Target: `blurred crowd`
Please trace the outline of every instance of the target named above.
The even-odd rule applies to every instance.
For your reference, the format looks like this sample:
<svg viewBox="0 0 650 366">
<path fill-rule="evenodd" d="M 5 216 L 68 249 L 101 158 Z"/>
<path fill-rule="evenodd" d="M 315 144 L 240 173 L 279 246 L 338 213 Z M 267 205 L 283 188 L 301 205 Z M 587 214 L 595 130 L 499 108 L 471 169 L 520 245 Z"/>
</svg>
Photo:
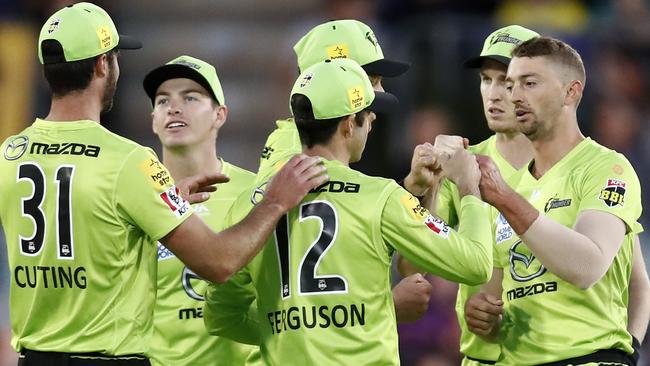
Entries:
<svg viewBox="0 0 650 366">
<path fill-rule="evenodd" d="M 159 144 L 151 131 L 149 114 L 152 110 L 140 83 L 146 71 L 180 54 L 189 54 L 209 61 L 217 66 L 230 111 L 229 121 L 222 131 L 218 152 L 228 160 L 250 170 L 256 170 L 263 141 L 274 125 L 272 121 L 288 116 L 288 92 L 297 72 L 292 46 L 307 29 L 328 19 L 356 18 L 375 29 L 385 55 L 410 62 L 413 66 L 403 78 L 385 80 L 385 88 L 400 97 L 400 112 L 380 119 L 374 126 L 364 159 L 355 167 L 367 173 L 400 179 L 409 171 L 410 156 L 416 144 L 434 140 L 438 134 L 461 134 L 477 144 L 489 135 L 483 116 L 476 72 L 462 69 L 463 60 L 479 53 L 485 36 L 502 25 L 518 24 L 566 41 L 577 49 L 583 57 L 587 72 L 586 92 L 577 114 L 582 131 L 600 143 L 625 154 L 634 166 L 643 186 L 650 180 L 650 144 L 644 144 L 650 137 L 650 104 L 644 100 L 650 91 L 650 6 L 645 0 L 376 0 L 242 0 L 235 2 L 224 0 L 146 0 L 136 1 L 94 1 L 111 12 L 120 30 L 138 36 L 144 43 L 143 50 L 121 55 L 121 76 L 114 109 L 104 120 L 109 129 L 157 149 Z M 41 23 L 55 10 L 71 2 L 58 0 L 0 0 L 0 136 L 1 140 L 25 128 L 37 116 L 43 117 L 50 105 L 36 54 L 36 43 Z M 417 323 L 399 325 L 402 361 L 404 365 L 427 366 L 455 365 L 459 363 L 458 344 L 459 331 L 454 312 L 456 286 L 437 278 L 428 278 L 434 284 L 429 312 Z M 15 364 L 15 354 L 9 346 L 7 294 L 9 275 L 3 241 L 0 236 L 0 365 Z M 642 242 L 647 262 L 650 255 L 650 235 L 643 234 Z M 641 365 L 650 365 L 650 342 L 646 341 Z M 645 189 L 642 195 L 645 207 L 650 207 L 650 196 Z M 650 216 L 646 210 L 641 220 L 646 228 L 650 223 Z"/>
</svg>

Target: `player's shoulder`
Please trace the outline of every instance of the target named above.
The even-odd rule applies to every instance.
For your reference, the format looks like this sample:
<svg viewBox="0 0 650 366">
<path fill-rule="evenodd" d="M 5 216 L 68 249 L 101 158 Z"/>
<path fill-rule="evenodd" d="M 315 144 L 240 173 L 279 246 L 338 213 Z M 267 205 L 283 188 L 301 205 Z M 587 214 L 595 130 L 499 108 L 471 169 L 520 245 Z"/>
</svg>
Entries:
<svg viewBox="0 0 650 366">
<path fill-rule="evenodd" d="M 494 145 L 493 141 L 497 138 L 493 135 L 488 138 L 482 141 L 477 144 L 471 145 L 467 148 L 471 153 L 491 156 L 492 152 L 492 145 Z"/>
<path fill-rule="evenodd" d="M 327 169 L 327 173 L 330 178 L 330 183 L 333 182 L 345 182 L 357 184 L 365 187 L 364 191 L 368 193 L 379 194 L 379 192 L 386 190 L 392 190 L 400 187 L 398 183 L 393 179 L 369 175 L 344 165 L 339 162 L 333 161 L 326 161 L 325 165 Z"/>
<path fill-rule="evenodd" d="M 595 169 L 614 167 L 611 169 L 619 170 L 618 166 L 623 169 L 630 169 L 634 170 L 631 164 L 625 155 L 617 151 L 604 146 L 589 138 L 585 142 L 585 147 L 579 152 L 580 154 L 579 160 L 583 171 L 589 171 Z"/>
<path fill-rule="evenodd" d="M 255 173 L 231 163 L 226 161 L 223 161 L 224 166 L 228 168 L 226 173 L 231 179 L 235 178 L 238 180 L 245 180 L 251 182 L 255 179 Z"/>
</svg>

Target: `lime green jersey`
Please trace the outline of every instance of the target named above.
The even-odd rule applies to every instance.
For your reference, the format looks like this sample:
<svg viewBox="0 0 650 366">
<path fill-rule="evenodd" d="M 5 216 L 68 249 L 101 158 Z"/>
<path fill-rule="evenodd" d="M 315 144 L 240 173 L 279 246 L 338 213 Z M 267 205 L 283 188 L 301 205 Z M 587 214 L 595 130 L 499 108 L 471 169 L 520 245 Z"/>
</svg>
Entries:
<svg viewBox="0 0 650 366">
<path fill-rule="evenodd" d="M 100 352 L 110 355 L 147 354 L 151 334 L 155 296 L 156 260 L 156 241 L 167 234 L 192 214 L 192 208 L 180 195 L 170 175 L 151 150 L 112 133 L 94 121 L 50 122 L 37 119 L 32 126 L 5 141 L 1 148 L 4 155 L 0 160 L 0 217 L 6 236 L 11 277 L 10 298 L 13 347 L 18 351 L 24 348 L 41 351 L 74 352 Z"/>
<path fill-rule="evenodd" d="M 269 170 L 276 171 L 280 165 L 287 161 L 289 157 L 302 152 L 302 147 L 297 128 L 293 118 L 283 120 L 277 120 L 276 123 L 277 128 L 271 133 L 267 139 L 260 158 L 260 165 L 258 171 L 258 175 L 263 174 Z"/>
<path fill-rule="evenodd" d="M 471 225 L 461 225 L 458 233 L 451 229 L 441 220 L 429 214 L 412 195 L 391 180 L 363 175 L 336 161 L 325 161 L 330 181 L 311 191 L 302 202 L 279 221 L 275 233 L 264 248 L 246 268 L 224 285 L 210 285 L 206 297 L 205 322 L 211 331 L 245 342 L 260 343 L 263 359 L 267 365 L 399 365 L 395 312 L 391 291 L 390 274 L 392 254 L 396 250 L 421 268 L 450 280 L 475 284 L 485 282 L 491 273 L 491 242 L 482 239 L 490 235 L 488 206 L 474 196 L 462 198 L 460 213 Z M 227 222 L 238 222 L 262 196 L 263 187 L 239 197 L 232 207 Z M 256 298 L 258 313 L 250 312 L 249 306 Z M 250 283 L 257 289 L 257 296 L 245 287 Z M 260 178 L 262 182 L 269 179 L 267 175 Z"/>
<path fill-rule="evenodd" d="M 569 228 L 573 228 L 579 214 L 585 210 L 603 211 L 619 217 L 628 228 L 619 252 L 603 277 L 590 288 L 582 289 L 567 282 L 545 268 L 518 237 L 502 215 L 495 215 L 496 232 L 495 267 L 503 268 L 503 287 L 504 313 L 501 331 L 502 351 L 499 362 L 508 365 L 534 365 L 587 355 L 601 349 L 618 349 L 632 354 L 631 336 L 627 331 L 627 294 L 632 264 L 633 237 L 642 230 L 637 221 L 641 213 L 640 184 L 633 168 L 624 156 L 606 148 L 587 138 L 575 147 L 539 179 L 535 179 L 526 168 L 521 170 L 511 179 L 514 189 L 547 217 Z"/>
<path fill-rule="evenodd" d="M 151 360 L 154 365 L 244 365 L 247 358 L 252 351 L 259 348 L 234 342 L 226 338 L 209 335 L 203 323 L 203 311 L 204 295 L 207 283 L 188 268 L 170 251 L 158 242 L 158 258 L 157 295 L 154 316 L 154 331 L 151 349 Z M 194 205 L 194 212 L 205 221 L 208 226 L 214 230 L 219 230 L 230 205 L 241 192 L 253 183 L 255 174 L 223 161 L 221 173 L 230 177 L 230 181 L 224 184 L 220 184 L 217 191 L 212 193 L 208 201 Z"/>
<path fill-rule="evenodd" d="M 455 308 L 461 332 L 460 343 L 460 352 L 465 355 L 475 359 L 491 361 L 497 360 L 500 352 L 498 344 L 491 343 L 481 340 L 483 339 L 468 330 L 464 317 L 464 306 L 468 298 L 480 290 L 480 286 L 471 286 L 460 284 L 456 300 L 456 304 Z M 442 184 L 439 193 L 436 208 L 436 214 L 453 226 L 458 225 L 458 215 L 460 204 L 460 196 L 457 188 L 455 184 L 446 178 Z M 469 149 L 472 153 L 490 156 L 499 169 L 502 175 L 508 181 L 507 177 L 511 176 L 517 171 L 499 152 L 496 145 L 496 134 L 478 144 L 470 146 Z M 476 364 L 476 362 L 465 359 L 463 364 Z M 494 240 L 489 237 L 484 240 Z"/>
</svg>

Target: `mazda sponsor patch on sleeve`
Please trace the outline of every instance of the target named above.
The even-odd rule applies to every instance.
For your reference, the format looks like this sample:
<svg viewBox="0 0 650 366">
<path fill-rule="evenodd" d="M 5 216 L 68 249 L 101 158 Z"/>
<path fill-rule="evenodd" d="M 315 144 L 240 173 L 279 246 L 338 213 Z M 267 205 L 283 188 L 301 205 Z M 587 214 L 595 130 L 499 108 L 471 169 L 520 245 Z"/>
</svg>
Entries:
<svg viewBox="0 0 650 366">
<path fill-rule="evenodd" d="M 624 206 L 624 198 L 626 191 L 626 183 L 624 180 L 609 178 L 604 188 L 600 191 L 598 199 L 602 200 L 606 205 L 610 207 L 614 207 L 619 205 Z"/>
<path fill-rule="evenodd" d="M 163 201 L 170 209 L 176 217 L 180 218 L 184 214 L 190 209 L 190 205 L 180 194 L 179 188 L 174 185 L 165 191 L 160 194 L 160 196 Z"/>
</svg>

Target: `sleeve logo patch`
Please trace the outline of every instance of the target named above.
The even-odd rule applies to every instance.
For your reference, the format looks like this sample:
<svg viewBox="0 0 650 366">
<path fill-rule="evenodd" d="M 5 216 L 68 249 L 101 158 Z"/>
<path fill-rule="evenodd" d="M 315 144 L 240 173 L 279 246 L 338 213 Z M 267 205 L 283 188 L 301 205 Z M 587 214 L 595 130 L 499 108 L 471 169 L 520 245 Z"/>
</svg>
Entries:
<svg viewBox="0 0 650 366">
<path fill-rule="evenodd" d="M 449 234 L 449 226 L 442 220 L 431 215 L 428 215 L 424 221 L 425 225 L 432 231 L 436 234 L 444 238 L 447 238 Z"/>
<path fill-rule="evenodd" d="M 410 214 L 412 218 L 419 221 L 423 221 L 426 217 L 430 215 L 427 209 L 421 206 L 418 200 L 412 195 L 407 193 L 402 196 L 400 200 L 402 204 L 407 210 Z"/>
<path fill-rule="evenodd" d="M 143 173 L 147 176 L 150 183 L 153 187 L 160 191 L 168 186 L 173 183 L 170 175 L 166 168 L 154 157 L 145 160 L 140 163 L 140 168 Z"/>
<path fill-rule="evenodd" d="M 608 207 L 623 206 L 624 204 L 624 198 L 626 190 L 626 183 L 619 179 L 615 179 L 609 178 L 606 185 L 600 192 L 598 199 L 602 200 Z"/>
<path fill-rule="evenodd" d="M 190 204 L 181 197 L 179 188 L 174 185 L 165 191 L 160 194 L 160 196 L 163 201 L 170 209 L 175 216 L 179 218 L 184 214 L 190 210 Z"/>
</svg>

